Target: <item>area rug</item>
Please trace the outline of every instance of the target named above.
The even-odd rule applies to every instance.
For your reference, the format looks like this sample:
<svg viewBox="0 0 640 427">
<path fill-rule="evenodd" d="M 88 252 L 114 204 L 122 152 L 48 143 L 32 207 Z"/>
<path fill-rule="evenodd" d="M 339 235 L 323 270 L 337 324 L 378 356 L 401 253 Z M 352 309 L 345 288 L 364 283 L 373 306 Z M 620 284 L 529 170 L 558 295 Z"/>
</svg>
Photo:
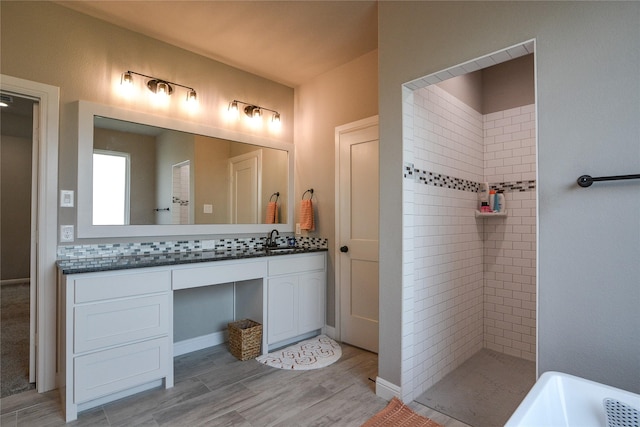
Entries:
<svg viewBox="0 0 640 427">
<path fill-rule="evenodd" d="M 362 427 L 381 427 L 385 426 L 394 427 L 441 427 L 443 426 L 430 419 L 417 414 L 396 397 L 394 397 L 387 406 L 362 425 Z"/>
<path fill-rule="evenodd" d="M 275 368 L 291 370 L 307 370 L 323 368 L 337 361 L 342 356 L 342 351 L 340 345 L 330 338 L 324 335 L 320 335 L 316 337 L 273 352 L 263 356 L 259 356 L 256 360 L 261 363 Z"/>
</svg>

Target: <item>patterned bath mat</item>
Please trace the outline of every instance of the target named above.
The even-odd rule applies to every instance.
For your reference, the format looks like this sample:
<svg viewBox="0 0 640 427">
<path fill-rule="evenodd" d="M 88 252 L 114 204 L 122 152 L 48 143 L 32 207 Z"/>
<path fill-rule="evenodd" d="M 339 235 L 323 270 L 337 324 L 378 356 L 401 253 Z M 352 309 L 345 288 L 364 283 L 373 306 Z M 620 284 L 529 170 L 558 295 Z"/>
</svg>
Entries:
<svg viewBox="0 0 640 427">
<path fill-rule="evenodd" d="M 341 357 L 342 353 L 340 345 L 330 338 L 324 335 L 316 336 L 318 337 L 303 341 L 283 349 L 275 351 L 263 356 L 259 356 L 256 360 L 261 363 L 275 368 L 291 370 L 307 370 L 323 368 L 337 361 Z"/>
<path fill-rule="evenodd" d="M 407 406 L 402 403 L 398 398 L 394 397 L 384 409 L 379 412 L 360 427 L 396 427 L 400 426 L 405 427 L 441 427 L 443 426 L 430 419 L 422 416 L 416 413 Z"/>
</svg>

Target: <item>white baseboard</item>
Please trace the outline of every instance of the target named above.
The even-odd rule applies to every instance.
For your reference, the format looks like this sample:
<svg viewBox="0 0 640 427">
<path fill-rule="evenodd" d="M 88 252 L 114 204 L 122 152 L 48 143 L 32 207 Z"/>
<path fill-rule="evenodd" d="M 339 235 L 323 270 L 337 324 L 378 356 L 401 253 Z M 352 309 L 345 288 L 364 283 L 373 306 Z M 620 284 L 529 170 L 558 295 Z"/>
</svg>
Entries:
<svg viewBox="0 0 640 427">
<path fill-rule="evenodd" d="M 325 326 L 323 329 L 323 333 L 329 337 L 329 338 L 336 339 L 336 331 L 335 327 L 334 327 L 326 325 Z"/>
<path fill-rule="evenodd" d="M 25 283 L 30 283 L 30 278 L 26 278 L 12 279 L 8 279 L 0 280 L 0 286 L 5 285 L 9 285 Z"/>
<path fill-rule="evenodd" d="M 210 334 L 173 343 L 174 357 L 221 344 L 228 341 L 227 332 L 225 331 L 221 331 Z"/>
<path fill-rule="evenodd" d="M 390 400 L 394 397 L 400 398 L 401 392 L 401 388 L 398 386 L 383 379 L 379 377 L 376 377 L 376 395 L 385 399 L 386 400 Z"/>
</svg>

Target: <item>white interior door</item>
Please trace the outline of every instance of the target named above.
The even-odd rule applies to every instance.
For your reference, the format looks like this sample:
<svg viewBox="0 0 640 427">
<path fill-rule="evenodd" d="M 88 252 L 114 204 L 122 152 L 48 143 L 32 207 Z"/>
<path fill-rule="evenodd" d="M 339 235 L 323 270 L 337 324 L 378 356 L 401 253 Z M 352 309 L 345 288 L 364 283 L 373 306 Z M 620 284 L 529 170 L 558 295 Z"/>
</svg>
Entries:
<svg viewBox="0 0 640 427">
<path fill-rule="evenodd" d="M 259 150 L 243 155 L 234 157 L 230 159 L 230 171 L 231 223 L 236 224 L 255 224 L 259 223 L 261 183 L 261 151 Z"/>
<path fill-rule="evenodd" d="M 336 137 L 338 148 L 338 187 L 336 192 L 338 199 L 338 222 L 339 265 L 338 270 L 340 339 L 344 342 L 378 353 L 379 269 L 378 265 L 379 203 L 379 156 L 378 121 L 375 117 L 336 128 Z"/>
</svg>

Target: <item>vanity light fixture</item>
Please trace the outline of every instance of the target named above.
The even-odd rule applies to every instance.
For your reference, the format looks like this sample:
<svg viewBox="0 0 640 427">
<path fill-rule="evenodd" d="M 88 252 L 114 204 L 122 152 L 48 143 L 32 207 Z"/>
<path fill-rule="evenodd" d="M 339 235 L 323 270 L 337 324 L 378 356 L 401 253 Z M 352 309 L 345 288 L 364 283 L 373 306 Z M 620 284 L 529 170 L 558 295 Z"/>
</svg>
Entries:
<svg viewBox="0 0 640 427">
<path fill-rule="evenodd" d="M 13 97 L 9 95 L 4 94 L 0 94 L 0 107 L 3 108 L 9 107 L 9 105 L 13 103 Z"/>
<path fill-rule="evenodd" d="M 260 106 L 248 103 L 238 100 L 234 100 L 229 103 L 228 111 L 237 115 L 239 110 L 238 104 L 242 104 L 245 106 L 243 110 L 246 116 L 253 119 L 259 119 L 262 115 L 262 111 L 269 111 L 273 113 L 271 121 L 275 123 L 280 123 L 280 113 L 274 110 Z"/>
<path fill-rule="evenodd" d="M 161 96 L 169 96 L 174 92 L 173 85 L 187 89 L 186 101 L 190 103 L 194 103 L 197 102 L 197 94 L 194 88 L 177 83 L 164 80 L 154 77 L 132 71 L 129 70 L 122 74 L 121 83 L 124 86 L 133 86 L 133 75 L 141 76 L 149 79 L 146 84 L 147 88 L 154 93 Z"/>
</svg>

